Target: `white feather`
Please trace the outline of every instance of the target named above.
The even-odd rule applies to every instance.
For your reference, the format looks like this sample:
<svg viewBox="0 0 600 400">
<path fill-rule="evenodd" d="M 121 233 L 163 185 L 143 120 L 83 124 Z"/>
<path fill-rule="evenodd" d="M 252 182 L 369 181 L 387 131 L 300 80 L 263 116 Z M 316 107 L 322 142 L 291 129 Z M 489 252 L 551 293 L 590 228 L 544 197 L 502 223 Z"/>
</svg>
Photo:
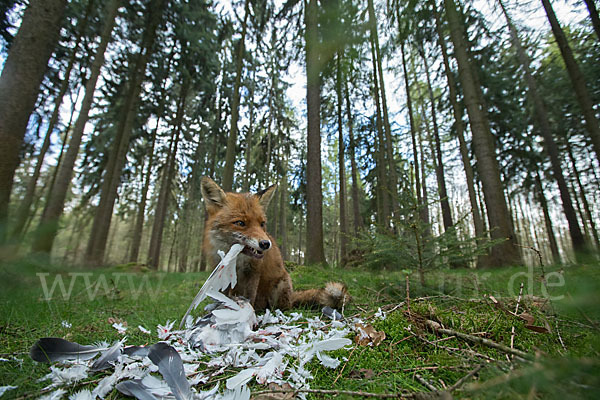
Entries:
<svg viewBox="0 0 600 400">
<path fill-rule="evenodd" d="M 69 400 L 93 400 L 94 398 L 92 394 L 89 390 L 85 389 L 82 390 L 69 396 Z"/>
<path fill-rule="evenodd" d="M 62 399 L 63 395 L 67 393 L 67 391 L 66 390 L 61 388 L 56 390 L 52 392 L 39 397 L 39 400 L 57 400 Z"/>
</svg>

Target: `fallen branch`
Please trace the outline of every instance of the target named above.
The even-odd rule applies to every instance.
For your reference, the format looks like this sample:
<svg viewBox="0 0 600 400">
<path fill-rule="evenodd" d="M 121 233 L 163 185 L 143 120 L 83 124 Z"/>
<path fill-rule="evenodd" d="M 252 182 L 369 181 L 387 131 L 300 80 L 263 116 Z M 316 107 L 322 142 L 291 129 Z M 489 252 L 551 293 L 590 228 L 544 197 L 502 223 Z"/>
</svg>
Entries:
<svg viewBox="0 0 600 400">
<path fill-rule="evenodd" d="M 518 298 L 517 300 L 514 314 L 518 316 L 518 311 L 522 295 L 524 285 L 521 281 L 520 288 Z M 514 349 L 515 328 L 514 321 L 513 323 L 511 331 L 510 349 Z"/>
<path fill-rule="evenodd" d="M 426 325 L 434 331 L 442 334 L 449 335 L 453 335 L 457 337 L 474 343 L 479 344 L 502 351 L 503 352 L 510 354 L 529 360 L 534 358 L 529 354 L 520 350 L 510 348 L 506 346 L 481 337 L 476 336 L 455 331 L 450 329 L 442 328 L 440 324 L 434 321 L 430 320 L 426 320 Z"/>
</svg>

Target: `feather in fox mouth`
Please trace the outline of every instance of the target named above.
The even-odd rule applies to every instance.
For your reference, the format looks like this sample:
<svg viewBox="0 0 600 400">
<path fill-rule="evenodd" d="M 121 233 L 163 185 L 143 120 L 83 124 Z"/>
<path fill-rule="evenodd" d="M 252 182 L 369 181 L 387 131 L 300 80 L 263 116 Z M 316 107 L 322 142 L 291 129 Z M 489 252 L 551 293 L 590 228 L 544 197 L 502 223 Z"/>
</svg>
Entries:
<svg viewBox="0 0 600 400">
<path fill-rule="evenodd" d="M 258 259 L 262 259 L 264 256 L 264 252 L 256 249 L 247 245 L 245 245 L 244 250 L 243 248 L 242 253 L 248 256 Z"/>
</svg>

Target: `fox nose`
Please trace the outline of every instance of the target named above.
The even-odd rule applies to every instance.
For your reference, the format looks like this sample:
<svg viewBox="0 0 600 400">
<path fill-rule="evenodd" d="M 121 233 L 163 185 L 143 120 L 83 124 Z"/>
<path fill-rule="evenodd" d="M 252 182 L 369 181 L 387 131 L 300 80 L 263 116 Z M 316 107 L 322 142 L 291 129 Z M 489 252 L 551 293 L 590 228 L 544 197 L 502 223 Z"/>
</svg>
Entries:
<svg viewBox="0 0 600 400">
<path fill-rule="evenodd" d="M 260 241 L 259 242 L 259 246 L 262 250 L 266 250 L 270 248 L 271 244 L 272 243 L 268 240 L 262 240 Z"/>
</svg>

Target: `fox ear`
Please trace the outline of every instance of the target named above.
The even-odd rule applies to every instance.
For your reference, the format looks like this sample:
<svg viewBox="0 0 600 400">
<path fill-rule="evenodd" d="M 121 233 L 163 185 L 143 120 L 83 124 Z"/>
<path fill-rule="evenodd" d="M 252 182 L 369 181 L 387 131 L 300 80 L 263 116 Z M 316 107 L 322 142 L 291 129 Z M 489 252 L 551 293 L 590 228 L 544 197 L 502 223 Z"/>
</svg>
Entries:
<svg viewBox="0 0 600 400">
<path fill-rule="evenodd" d="M 256 196 L 257 196 L 262 207 L 266 210 L 277 188 L 277 187 L 276 183 L 266 189 L 257 193 Z"/>
<path fill-rule="evenodd" d="M 224 205 L 225 197 L 226 197 L 225 193 L 210 177 L 204 176 L 201 180 L 201 192 L 205 202 L 207 210 L 216 209 L 220 208 Z"/>
</svg>

